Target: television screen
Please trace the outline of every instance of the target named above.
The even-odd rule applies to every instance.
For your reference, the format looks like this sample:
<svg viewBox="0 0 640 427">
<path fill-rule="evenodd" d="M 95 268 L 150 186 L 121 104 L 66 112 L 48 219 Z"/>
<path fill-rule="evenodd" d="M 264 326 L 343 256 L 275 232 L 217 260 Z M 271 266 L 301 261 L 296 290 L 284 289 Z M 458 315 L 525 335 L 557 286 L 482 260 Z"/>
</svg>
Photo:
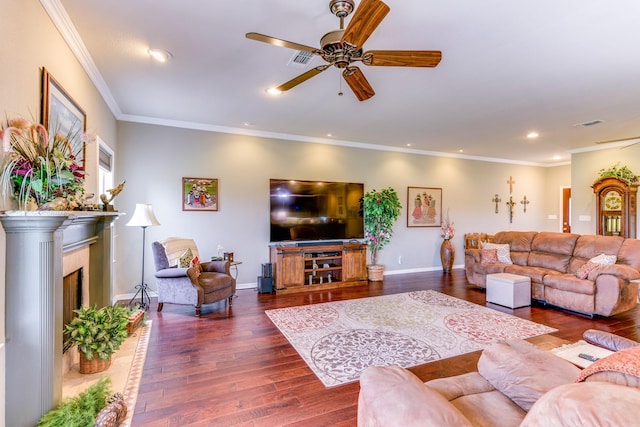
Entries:
<svg viewBox="0 0 640 427">
<path fill-rule="evenodd" d="M 283 241 L 336 240 L 362 239 L 364 235 L 364 229 L 363 218 L 360 211 L 360 200 L 364 194 L 364 184 L 356 183 L 270 179 L 270 241 L 275 242 Z"/>
</svg>

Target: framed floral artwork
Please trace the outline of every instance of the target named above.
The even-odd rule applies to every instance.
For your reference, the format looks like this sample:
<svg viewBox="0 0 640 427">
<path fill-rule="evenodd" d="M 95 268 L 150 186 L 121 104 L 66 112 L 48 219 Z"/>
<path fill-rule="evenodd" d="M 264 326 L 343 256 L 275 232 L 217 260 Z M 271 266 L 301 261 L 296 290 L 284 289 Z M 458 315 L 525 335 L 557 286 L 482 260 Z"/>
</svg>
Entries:
<svg viewBox="0 0 640 427">
<path fill-rule="evenodd" d="M 416 187 L 408 187 L 407 194 L 407 227 L 440 227 L 442 224 L 442 188 Z"/>
<path fill-rule="evenodd" d="M 48 131 L 49 135 L 52 136 L 59 134 L 67 138 L 72 147 L 76 162 L 84 167 L 85 151 L 85 145 L 83 141 L 83 135 L 86 130 L 86 113 L 80 106 L 64 89 L 43 66 L 42 73 L 41 122 Z"/>
<path fill-rule="evenodd" d="M 219 206 L 218 183 L 218 179 L 206 178 L 194 178 L 182 177 L 182 211 L 218 211 Z"/>
</svg>

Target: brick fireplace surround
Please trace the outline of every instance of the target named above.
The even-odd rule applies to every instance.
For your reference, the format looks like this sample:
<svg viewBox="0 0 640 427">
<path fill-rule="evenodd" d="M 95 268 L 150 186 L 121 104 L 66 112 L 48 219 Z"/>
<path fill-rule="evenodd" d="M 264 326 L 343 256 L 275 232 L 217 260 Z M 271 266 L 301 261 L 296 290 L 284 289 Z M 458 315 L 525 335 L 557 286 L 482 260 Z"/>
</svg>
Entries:
<svg viewBox="0 0 640 427">
<path fill-rule="evenodd" d="M 5 417 L 4 426 L 34 426 L 41 416 L 57 405 L 62 396 L 63 356 L 62 318 L 63 276 L 72 265 L 64 266 L 62 261 L 74 264 L 78 253 L 88 253 L 88 260 L 80 261 L 89 266 L 88 283 L 89 302 L 101 306 L 111 304 L 114 279 L 113 258 L 113 224 L 120 214 L 112 212 L 69 211 L 46 211 L 38 212 L 10 211 L 0 214 L 0 221 L 6 233 L 6 275 L 5 279 L 6 295 L 5 394 Z"/>
</svg>

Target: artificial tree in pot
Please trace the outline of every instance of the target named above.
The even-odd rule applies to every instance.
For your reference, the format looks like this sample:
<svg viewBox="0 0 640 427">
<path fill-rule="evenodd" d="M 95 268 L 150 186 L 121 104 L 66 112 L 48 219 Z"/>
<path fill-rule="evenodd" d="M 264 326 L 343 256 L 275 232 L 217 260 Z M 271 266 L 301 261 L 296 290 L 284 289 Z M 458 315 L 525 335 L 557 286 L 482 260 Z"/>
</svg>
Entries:
<svg viewBox="0 0 640 427">
<path fill-rule="evenodd" d="M 390 187 L 379 191 L 373 190 L 366 193 L 361 200 L 361 204 L 364 217 L 364 227 L 365 237 L 371 256 L 372 263 L 367 266 L 370 281 L 381 281 L 384 267 L 385 266 L 378 264 L 378 253 L 385 245 L 389 243 L 392 236 L 393 229 L 393 225 L 400 215 L 401 205 L 397 193 L 393 188 Z"/>
<path fill-rule="evenodd" d="M 99 309 L 94 305 L 88 308 L 83 307 L 74 311 L 78 314 L 65 327 L 65 333 L 69 338 L 70 343 L 77 346 L 80 354 L 80 373 L 96 373 L 107 369 L 111 362 L 111 356 L 121 345 L 128 336 L 127 325 L 130 312 L 127 307 L 119 306 L 106 306 Z"/>
</svg>

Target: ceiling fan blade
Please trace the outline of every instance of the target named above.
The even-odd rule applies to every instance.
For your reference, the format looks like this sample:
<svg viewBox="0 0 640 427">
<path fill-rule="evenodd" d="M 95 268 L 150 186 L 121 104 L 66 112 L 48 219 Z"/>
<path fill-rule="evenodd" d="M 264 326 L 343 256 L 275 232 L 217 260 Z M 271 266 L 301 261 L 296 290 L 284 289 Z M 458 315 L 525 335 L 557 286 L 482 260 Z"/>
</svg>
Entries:
<svg viewBox="0 0 640 427">
<path fill-rule="evenodd" d="M 319 49 L 297 43 L 288 41 L 281 39 L 276 38 L 253 32 L 248 32 L 250 33 L 246 33 L 246 38 L 253 40 L 262 42 L 270 44 L 277 46 L 289 48 L 291 49 L 305 51 L 316 54 L 320 54 L 321 52 Z"/>
<path fill-rule="evenodd" d="M 398 66 L 421 67 L 435 67 L 440 63 L 442 55 L 441 51 L 433 51 L 389 50 L 372 50 L 364 53 L 362 62 L 366 65 L 375 66 Z"/>
<path fill-rule="evenodd" d="M 386 4 L 379 0 L 363 0 L 354 13 L 345 30 L 342 37 L 341 42 L 356 47 L 360 48 L 375 30 L 391 9 Z"/>
<path fill-rule="evenodd" d="M 638 139 L 640 139 L 640 135 L 638 136 L 623 138 L 606 140 L 598 141 L 596 141 L 595 144 L 603 144 L 619 142 L 630 141 Z M 640 143 L 640 141 L 638 141 L 634 143 Z"/>
<path fill-rule="evenodd" d="M 342 73 L 345 80 L 359 101 L 363 101 L 367 100 L 375 95 L 375 92 L 369 83 L 364 75 L 358 67 L 348 67 Z"/>
<path fill-rule="evenodd" d="M 328 68 L 331 65 L 327 64 L 326 65 L 322 65 L 311 69 L 304 73 L 292 79 L 277 87 L 276 89 L 283 92 L 289 90 L 294 87 L 298 85 L 315 76 Z"/>
</svg>

